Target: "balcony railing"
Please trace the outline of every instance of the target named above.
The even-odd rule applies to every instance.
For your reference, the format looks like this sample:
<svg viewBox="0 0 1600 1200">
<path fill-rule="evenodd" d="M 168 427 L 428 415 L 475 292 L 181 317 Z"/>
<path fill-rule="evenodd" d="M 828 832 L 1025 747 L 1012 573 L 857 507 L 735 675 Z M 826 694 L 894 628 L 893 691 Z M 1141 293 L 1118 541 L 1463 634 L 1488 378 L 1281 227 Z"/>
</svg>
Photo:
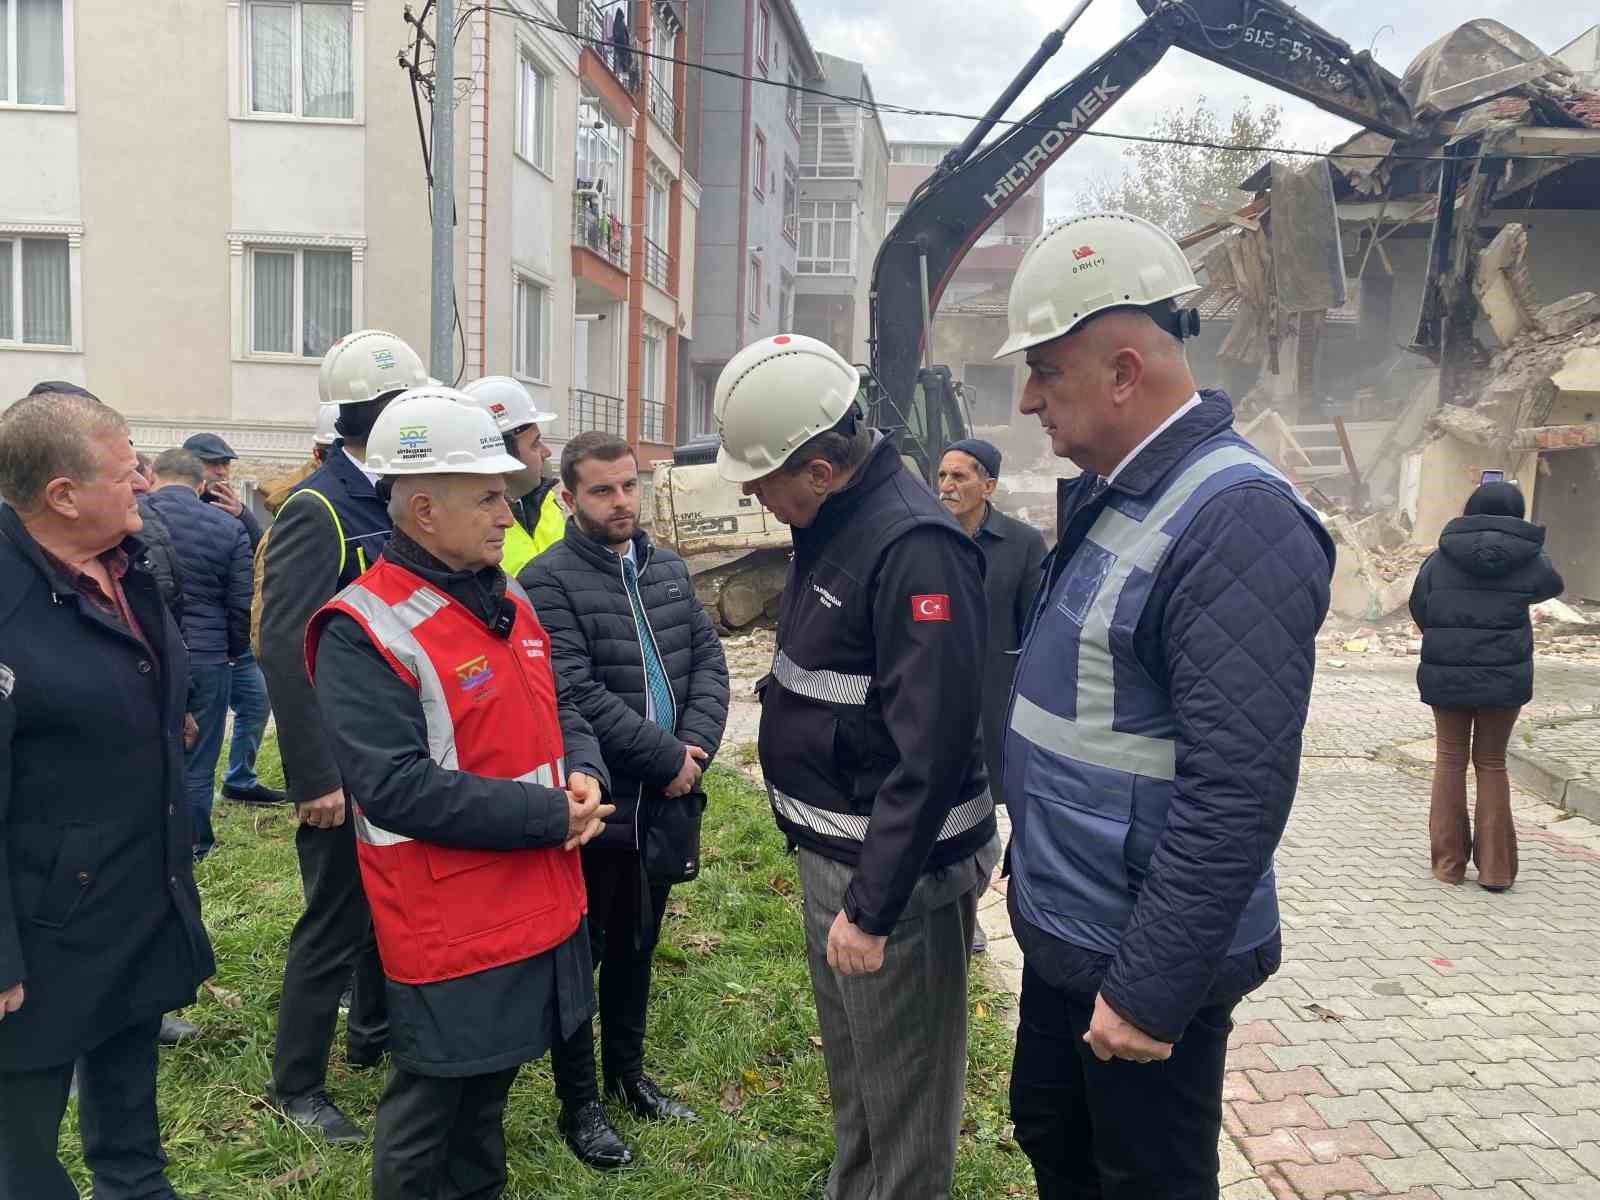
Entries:
<svg viewBox="0 0 1600 1200">
<path fill-rule="evenodd" d="M 676 127 L 677 109 L 672 92 L 672 83 L 670 79 L 663 79 L 657 71 L 651 70 L 649 74 L 648 109 L 652 117 L 671 135 L 676 138 Z"/>
<path fill-rule="evenodd" d="M 644 273 L 647 281 L 664 291 L 669 291 L 672 268 L 672 257 L 664 248 L 646 236 L 644 251 Z"/>
<path fill-rule="evenodd" d="M 666 443 L 665 426 L 666 404 L 662 402 L 640 399 L 640 441 Z"/>
<path fill-rule="evenodd" d="M 600 431 L 626 437 L 626 402 L 623 398 L 587 390 L 574 388 L 571 392 L 572 402 L 572 418 L 578 432 Z"/>
<path fill-rule="evenodd" d="M 638 94 L 643 74 L 641 58 L 632 40 L 633 30 L 625 25 L 627 32 L 625 39 L 620 41 L 613 36 L 616 29 L 616 13 L 622 12 L 626 21 L 627 5 L 613 4 L 603 8 L 594 0 L 580 0 L 580 36 L 630 92 Z"/>
<path fill-rule="evenodd" d="M 580 192 L 575 197 L 573 237 L 575 245 L 588 248 L 622 270 L 627 271 L 627 226 L 617 215 L 591 195 Z"/>
</svg>

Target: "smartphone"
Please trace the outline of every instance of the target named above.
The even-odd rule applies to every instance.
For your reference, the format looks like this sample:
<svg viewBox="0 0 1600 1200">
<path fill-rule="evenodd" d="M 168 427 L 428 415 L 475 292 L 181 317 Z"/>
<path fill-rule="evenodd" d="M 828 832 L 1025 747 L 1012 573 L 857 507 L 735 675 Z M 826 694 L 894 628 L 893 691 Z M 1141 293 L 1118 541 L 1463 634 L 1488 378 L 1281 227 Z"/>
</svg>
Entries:
<svg viewBox="0 0 1600 1200">
<path fill-rule="evenodd" d="M 1485 470 L 1481 472 L 1480 482 L 1480 486 L 1484 484 L 1505 482 L 1505 472 L 1502 470 Z"/>
</svg>

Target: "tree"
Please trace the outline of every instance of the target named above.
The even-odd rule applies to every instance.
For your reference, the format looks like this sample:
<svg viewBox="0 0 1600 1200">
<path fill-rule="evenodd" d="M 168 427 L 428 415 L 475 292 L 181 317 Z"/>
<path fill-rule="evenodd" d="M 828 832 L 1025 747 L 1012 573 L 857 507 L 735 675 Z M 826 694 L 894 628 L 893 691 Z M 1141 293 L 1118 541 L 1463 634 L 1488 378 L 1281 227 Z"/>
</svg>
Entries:
<svg viewBox="0 0 1600 1200">
<path fill-rule="evenodd" d="M 1213 145 L 1260 146 L 1275 144 L 1282 124 L 1281 107 L 1272 103 L 1257 113 L 1248 97 L 1235 109 L 1226 127 L 1201 94 L 1190 107 L 1178 107 L 1161 114 L 1144 134 L 1163 142 L 1129 142 L 1121 154 L 1126 163 L 1120 178 L 1097 178 L 1079 191 L 1074 199 L 1080 212 L 1117 210 L 1145 217 L 1178 237 L 1212 221 L 1216 210 L 1235 207 L 1238 184 L 1256 171 L 1269 156 L 1255 150 L 1214 149 Z M 1168 143 L 1211 143 L 1206 145 Z"/>
</svg>

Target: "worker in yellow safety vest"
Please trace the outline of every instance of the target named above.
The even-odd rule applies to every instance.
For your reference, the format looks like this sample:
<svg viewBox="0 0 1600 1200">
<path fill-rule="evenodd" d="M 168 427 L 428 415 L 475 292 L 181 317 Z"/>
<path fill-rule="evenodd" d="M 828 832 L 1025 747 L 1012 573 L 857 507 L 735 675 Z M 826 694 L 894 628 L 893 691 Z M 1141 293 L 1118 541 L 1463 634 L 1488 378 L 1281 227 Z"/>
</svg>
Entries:
<svg viewBox="0 0 1600 1200">
<path fill-rule="evenodd" d="M 503 438 L 507 452 L 525 465 L 523 471 L 507 477 L 509 503 L 515 522 L 506 532 L 501 567 L 512 578 L 532 559 L 563 538 L 567 516 L 558 499 L 558 478 L 543 479 L 543 468 L 552 451 L 543 441 L 539 424 L 555 419 L 555 413 L 539 409 L 522 383 L 506 376 L 484 376 L 461 389 L 490 414 Z"/>
</svg>

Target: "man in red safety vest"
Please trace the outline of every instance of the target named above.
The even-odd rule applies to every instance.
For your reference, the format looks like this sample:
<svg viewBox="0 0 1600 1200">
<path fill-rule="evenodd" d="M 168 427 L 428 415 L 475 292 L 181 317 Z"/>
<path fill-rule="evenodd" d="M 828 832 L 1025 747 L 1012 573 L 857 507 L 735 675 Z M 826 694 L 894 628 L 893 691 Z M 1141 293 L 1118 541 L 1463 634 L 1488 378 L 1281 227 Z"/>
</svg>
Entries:
<svg viewBox="0 0 1600 1200">
<path fill-rule="evenodd" d="M 584 884 L 577 848 L 598 833 L 613 807 L 600 801 L 609 782 L 595 737 L 577 710 L 558 701 L 546 634 L 520 588 L 499 570 L 509 513 L 505 476 L 523 467 L 506 453 L 494 421 L 468 397 L 444 386 L 406 391 L 379 417 L 367 444 L 367 460 L 394 521 L 394 534 L 377 562 L 315 615 L 307 629 L 306 659 L 352 807 L 359 862 L 388 986 L 392 1072 L 378 1108 L 374 1137 L 373 1200 L 500 1196 L 507 1178 L 502 1114 L 517 1070 L 592 1018 L 593 994 Z"/>
</svg>

